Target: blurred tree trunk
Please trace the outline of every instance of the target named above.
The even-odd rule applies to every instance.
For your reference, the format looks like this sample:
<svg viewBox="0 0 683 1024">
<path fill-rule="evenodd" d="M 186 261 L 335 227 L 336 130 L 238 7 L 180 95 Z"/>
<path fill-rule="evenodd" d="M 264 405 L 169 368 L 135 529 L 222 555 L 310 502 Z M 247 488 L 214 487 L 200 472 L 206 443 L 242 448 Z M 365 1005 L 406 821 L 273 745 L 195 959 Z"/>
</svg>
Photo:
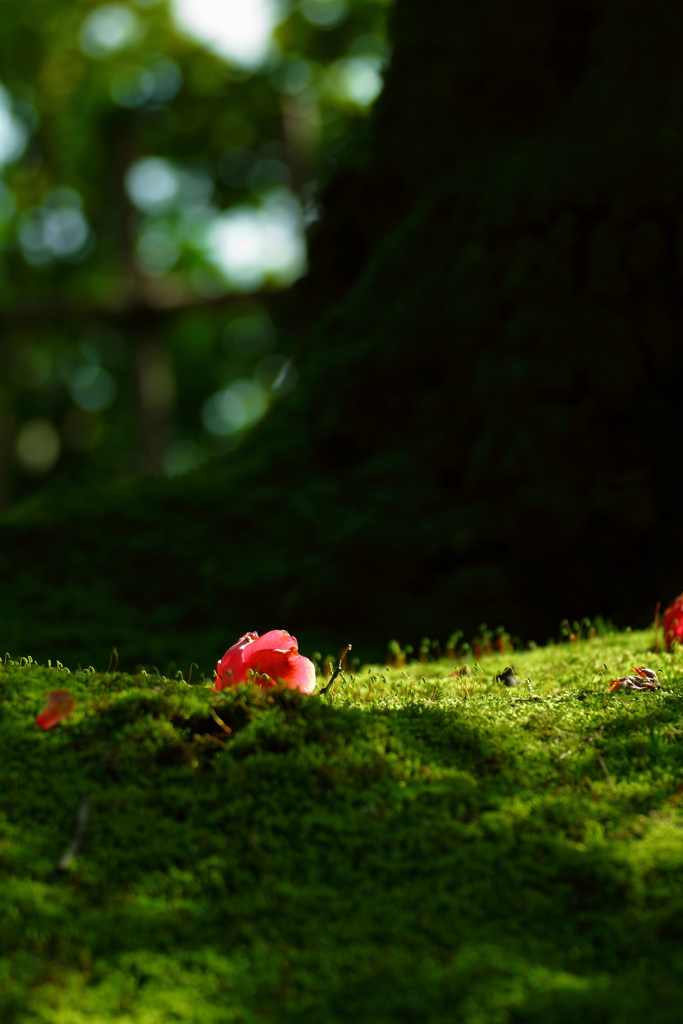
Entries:
<svg viewBox="0 0 683 1024">
<path fill-rule="evenodd" d="M 136 470 L 152 472 L 161 472 L 164 442 L 168 440 L 176 393 L 175 376 L 171 355 L 158 330 L 159 319 L 148 306 L 149 299 L 147 281 L 141 271 L 136 258 L 134 225 L 138 215 L 129 198 L 125 185 L 125 174 L 138 154 L 138 147 L 127 120 L 122 117 L 116 124 L 117 187 L 116 198 L 119 215 L 121 252 L 129 291 L 130 314 L 126 317 L 128 338 L 132 348 L 132 368 L 134 373 L 137 416 L 138 451 Z"/>
<path fill-rule="evenodd" d="M 367 603 L 348 593 L 347 613 L 369 623 L 379 603 L 385 623 L 412 622 L 427 631 L 484 618 L 544 637 L 563 617 L 604 612 L 645 621 L 657 598 L 666 599 L 683 584 L 683 559 L 678 549 L 677 418 L 682 365 L 683 267 L 683 12 L 664 1 L 629 0 L 617 7 L 607 0 L 437 2 L 421 7 L 398 1 L 393 22 L 394 56 L 375 115 L 369 151 L 354 153 L 324 198 L 325 214 L 311 252 L 312 273 L 298 294 L 312 323 L 298 409 L 310 428 L 306 464 L 343 492 L 346 512 L 360 524 L 336 552 L 341 561 L 358 567 L 357 581 L 374 580 Z"/>
<path fill-rule="evenodd" d="M 138 405 L 138 423 L 142 470 L 157 472 L 163 468 L 162 463 L 163 450 L 170 439 L 169 431 L 176 392 L 175 375 L 171 357 L 167 347 L 160 338 L 140 325 L 134 332 L 134 352 Z M 156 325 L 157 321 L 154 317 L 151 325 Z"/>
</svg>

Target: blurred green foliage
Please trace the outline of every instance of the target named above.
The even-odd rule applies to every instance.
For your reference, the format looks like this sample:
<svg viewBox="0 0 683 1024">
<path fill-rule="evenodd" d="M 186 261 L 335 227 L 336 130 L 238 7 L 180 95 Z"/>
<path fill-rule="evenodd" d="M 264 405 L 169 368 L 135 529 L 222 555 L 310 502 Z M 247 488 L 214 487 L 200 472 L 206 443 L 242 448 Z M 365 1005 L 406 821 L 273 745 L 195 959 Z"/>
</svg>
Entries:
<svg viewBox="0 0 683 1024">
<path fill-rule="evenodd" d="M 194 37 L 167 2 L 96 4 L 1 0 L 0 13 L 0 507 L 49 483 L 82 482 L 146 471 L 182 472 L 218 451 L 229 450 L 278 396 L 294 385 L 297 370 L 283 353 L 268 312 L 268 292 L 286 286 L 305 270 L 305 227 L 317 217 L 317 192 L 329 176 L 353 122 L 367 113 L 379 91 L 388 53 L 385 35 L 387 0 L 306 0 L 275 10 L 274 41 L 256 64 L 229 57 Z M 246 269 L 236 248 L 256 245 L 263 250 Z M 223 20 L 238 19 L 255 4 L 224 7 Z"/>
<path fill-rule="evenodd" d="M 507 663 L 503 654 L 484 657 L 468 676 L 453 675 L 453 661 L 389 670 L 379 664 L 344 678 L 328 698 L 244 687 L 224 692 L 155 675 L 67 670 L 7 661 L 0 665 L 0 861 L 0 1014 L 4 1024 L 208 1022 L 250 1024 L 398 1024 L 522 1024 L 628 1024 L 677 1021 L 681 1002 L 682 815 L 681 798 L 683 684 L 681 654 L 653 656 L 651 632 L 604 636 L 514 655 L 522 687 L 508 691 L 493 679 Z M 643 662 L 659 669 L 663 688 L 654 694 L 610 695 L 607 680 Z M 78 702 L 74 716 L 45 734 L 33 724 L 48 689 L 67 686 Z M 75 859 L 66 870 L 57 870 L 83 800 L 89 802 L 89 824 Z M 210 715 L 211 707 L 233 733 L 229 736 Z"/>
</svg>

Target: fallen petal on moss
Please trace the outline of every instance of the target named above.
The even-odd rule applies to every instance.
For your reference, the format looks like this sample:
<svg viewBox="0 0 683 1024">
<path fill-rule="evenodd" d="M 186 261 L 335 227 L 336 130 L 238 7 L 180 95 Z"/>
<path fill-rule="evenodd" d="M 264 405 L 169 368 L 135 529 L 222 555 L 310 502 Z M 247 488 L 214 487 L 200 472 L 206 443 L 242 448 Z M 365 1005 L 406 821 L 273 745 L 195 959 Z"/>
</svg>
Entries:
<svg viewBox="0 0 683 1024">
<path fill-rule="evenodd" d="M 639 676 L 627 676 L 611 681 L 610 686 L 610 691 L 614 692 L 618 690 L 634 690 L 643 692 L 652 691 L 661 688 L 658 682 L 649 681 Z"/>
<path fill-rule="evenodd" d="M 267 688 L 281 682 L 293 689 L 298 689 L 305 693 L 311 693 L 315 687 L 315 667 L 311 661 L 298 653 L 298 643 L 295 637 L 282 630 L 271 630 L 261 637 L 255 632 L 248 632 L 227 651 L 217 665 L 216 689 L 221 690 L 248 680 L 250 671 L 255 674 L 253 678 L 259 686 Z"/>
<path fill-rule="evenodd" d="M 51 728 L 59 722 L 69 717 L 73 712 L 76 706 L 76 701 L 67 690 L 57 690 L 49 693 L 47 697 L 45 706 L 42 712 L 36 717 L 35 722 L 41 729 L 46 730 Z"/>
</svg>

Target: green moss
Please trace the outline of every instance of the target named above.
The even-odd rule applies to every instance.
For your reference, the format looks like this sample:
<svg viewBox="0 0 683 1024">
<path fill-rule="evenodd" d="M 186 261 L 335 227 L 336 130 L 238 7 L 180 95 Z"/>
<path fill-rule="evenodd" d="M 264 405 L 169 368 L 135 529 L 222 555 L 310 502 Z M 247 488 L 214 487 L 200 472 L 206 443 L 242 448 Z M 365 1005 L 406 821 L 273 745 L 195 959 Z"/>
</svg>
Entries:
<svg viewBox="0 0 683 1024">
<path fill-rule="evenodd" d="M 246 687 L 224 693 L 154 675 L 78 672 L 7 662 L 0 670 L 0 865 L 0 1019 L 6 1024 L 136 1024 L 236 1022 L 514 1022 L 675 1020 L 683 993 L 679 944 L 683 929 L 683 817 L 678 809 L 683 750 L 683 665 L 680 655 L 653 655 L 651 634 L 632 632 L 512 654 L 521 687 L 506 690 L 494 678 L 511 656 L 492 654 L 460 676 L 451 662 L 415 663 L 402 670 L 373 665 L 340 679 L 326 698 Z M 663 689 L 653 694 L 609 694 L 608 680 L 643 662 L 659 668 Z M 47 691 L 67 686 L 78 702 L 73 716 L 45 734 L 33 724 Z M 83 800 L 90 802 L 90 823 L 80 850 L 67 871 L 56 869 Z M 209 714 L 212 707 L 232 732 L 229 736 Z"/>
</svg>

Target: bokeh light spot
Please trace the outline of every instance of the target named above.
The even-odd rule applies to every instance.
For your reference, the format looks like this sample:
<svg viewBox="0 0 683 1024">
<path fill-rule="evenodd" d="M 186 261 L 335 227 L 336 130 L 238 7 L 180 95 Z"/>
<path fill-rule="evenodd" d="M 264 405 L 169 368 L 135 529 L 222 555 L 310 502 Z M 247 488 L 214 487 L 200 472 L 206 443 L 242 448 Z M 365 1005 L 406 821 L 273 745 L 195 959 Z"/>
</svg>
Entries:
<svg viewBox="0 0 683 1024">
<path fill-rule="evenodd" d="M 139 20 L 136 14 L 128 7 L 122 4 L 113 3 L 103 5 L 92 11 L 82 23 L 80 31 L 80 44 L 84 53 L 91 58 L 98 59 L 110 53 L 116 52 L 130 45 L 139 34 Z"/>
<path fill-rule="evenodd" d="M 236 64 L 248 68 L 255 68 L 264 61 L 273 47 L 272 33 L 282 15 L 280 5 L 272 0 L 174 0 L 173 10 L 179 25 L 221 55 Z"/>
<path fill-rule="evenodd" d="M 18 237 L 25 258 L 31 265 L 40 266 L 57 259 L 73 262 L 86 256 L 93 244 L 93 234 L 82 211 L 82 202 L 78 192 L 69 188 L 57 188 L 48 194 L 42 207 L 28 211 L 18 221 Z"/>
<path fill-rule="evenodd" d="M 169 59 L 159 59 L 144 67 L 128 67 L 118 72 L 111 81 L 110 92 L 115 103 L 125 108 L 134 108 L 144 106 L 150 109 L 160 109 L 167 105 L 177 94 L 182 84 L 182 74 L 176 63 Z"/>
<path fill-rule="evenodd" d="M 381 68 L 381 61 L 377 58 L 370 55 L 342 59 L 334 62 L 329 69 L 328 74 L 331 90 L 338 98 L 351 102 L 359 106 L 368 106 L 373 103 L 383 88 L 383 80 L 380 72 Z"/>
<path fill-rule="evenodd" d="M 15 449 L 17 458 L 20 463 L 28 472 L 38 475 L 48 472 L 56 463 L 60 453 L 61 445 L 60 435 L 52 422 L 44 418 L 34 418 L 24 423 L 18 432 Z"/>
<path fill-rule="evenodd" d="M 71 256 L 83 249 L 88 237 L 88 226 L 81 212 L 75 209 L 64 208 L 60 210 L 49 211 L 44 214 L 44 224 L 43 228 L 45 245 L 56 257 L 66 257 Z"/>
<path fill-rule="evenodd" d="M 125 175 L 125 187 L 130 199 L 137 208 L 144 212 L 162 211 L 172 205 L 179 191 L 179 177 L 175 169 L 169 161 L 156 157 L 145 157 L 132 164 Z"/>
<path fill-rule="evenodd" d="M 86 365 L 78 368 L 71 373 L 68 380 L 68 388 L 73 401 L 84 410 L 92 412 L 98 412 L 102 411 L 111 405 L 117 395 L 117 385 L 115 379 L 108 371 L 97 365 Z"/>
<path fill-rule="evenodd" d="M 299 8 L 304 18 L 318 27 L 325 28 L 331 28 L 340 23 L 348 14 L 348 7 L 344 0 L 302 0 Z"/>
<path fill-rule="evenodd" d="M 306 252 L 301 219 L 301 209 L 295 197 L 287 189 L 277 189 L 268 194 L 259 208 L 240 205 L 215 218 L 208 228 L 206 238 L 208 256 L 224 274 L 232 287 L 243 292 L 255 291 L 268 282 L 284 288 L 304 273 L 306 265 Z"/>
<path fill-rule="evenodd" d="M 27 145 L 29 134 L 25 125 L 14 115 L 9 95 L 5 89 L 0 85 L 0 167 L 17 159 L 22 155 Z"/>
<path fill-rule="evenodd" d="M 261 419 L 268 408 L 268 392 L 258 381 L 238 380 L 225 389 L 210 396 L 204 404 L 202 411 L 202 420 L 207 431 L 218 436 L 227 436 L 238 433 Z"/>
</svg>

